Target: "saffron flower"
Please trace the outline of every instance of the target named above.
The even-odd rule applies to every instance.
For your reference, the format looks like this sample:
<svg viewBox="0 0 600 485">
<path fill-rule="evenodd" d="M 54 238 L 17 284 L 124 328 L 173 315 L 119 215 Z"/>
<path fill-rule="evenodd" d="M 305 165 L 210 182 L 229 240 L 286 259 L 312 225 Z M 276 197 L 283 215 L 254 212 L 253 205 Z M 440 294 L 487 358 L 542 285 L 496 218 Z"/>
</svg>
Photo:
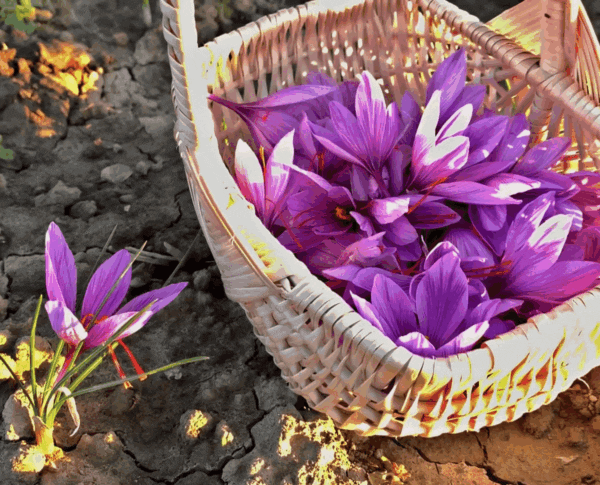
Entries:
<svg viewBox="0 0 600 485">
<path fill-rule="evenodd" d="M 600 278 L 600 263 L 577 260 L 566 260 L 561 258 L 569 233 L 573 217 L 569 215 L 559 214 L 548 218 L 543 222 L 544 218 L 554 202 L 554 192 L 550 191 L 523 206 L 510 226 L 506 236 L 505 251 L 500 261 L 501 271 L 486 280 L 485 284 L 492 295 L 507 298 L 516 298 L 529 301 L 540 311 L 549 310 L 553 306 L 589 289 Z"/>
<path fill-rule="evenodd" d="M 312 106 L 311 102 L 319 98 L 337 91 L 337 87 L 314 84 L 308 84 L 299 86 L 293 86 L 254 102 L 241 104 L 224 99 L 214 95 L 208 95 L 209 99 L 230 109 L 239 115 L 247 125 L 256 144 L 265 150 L 266 156 L 270 155 L 278 141 L 286 134 L 297 127 L 304 112 Z"/>
<path fill-rule="evenodd" d="M 49 300 L 45 305 L 53 330 L 67 344 L 68 352 L 66 360 L 58 379 L 60 379 L 73 356 L 76 347 L 83 342 L 83 351 L 103 344 L 131 318 L 151 302 L 156 302 L 120 335 L 119 342 L 131 358 L 139 374 L 143 372 L 122 340 L 142 328 L 151 317 L 175 299 L 188 283 L 178 283 L 140 295 L 119 308 L 128 290 L 131 280 L 130 256 L 127 250 L 119 250 L 98 268 L 90 280 L 84 296 L 79 317 L 76 316 L 76 288 L 77 276 L 74 258 L 58 226 L 53 221 L 47 230 L 45 243 L 46 285 Z M 117 367 L 122 377 L 124 377 L 121 368 Z"/>
<path fill-rule="evenodd" d="M 286 191 L 288 184 L 290 167 L 293 163 L 294 151 L 293 143 L 294 129 L 283 137 L 275 146 L 267 162 L 264 158 L 264 152 L 261 152 L 263 167 L 253 151 L 244 141 L 240 140 L 236 148 L 234 165 L 236 182 L 245 198 L 254 205 L 257 215 L 268 229 L 272 229 L 275 223 L 283 209 L 283 205 L 288 195 Z"/>
<path fill-rule="evenodd" d="M 378 273 L 374 276 L 370 302 L 356 295 L 352 296 L 359 313 L 397 345 L 402 346 L 416 354 L 425 357 L 443 357 L 471 350 L 484 335 L 490 326 L 490 320 L 513 304 L 507 304 L 498 299 L 483 301 L 473 308 L 469 307 L 469 286 L 467 277 L 460 267 L 460 257 L 455 249 L 448 251 L 432 251 L 426 263 L 427 269 L 417 277 L 412 278 L 408 292 L 390 278 Z"/>
</svg>

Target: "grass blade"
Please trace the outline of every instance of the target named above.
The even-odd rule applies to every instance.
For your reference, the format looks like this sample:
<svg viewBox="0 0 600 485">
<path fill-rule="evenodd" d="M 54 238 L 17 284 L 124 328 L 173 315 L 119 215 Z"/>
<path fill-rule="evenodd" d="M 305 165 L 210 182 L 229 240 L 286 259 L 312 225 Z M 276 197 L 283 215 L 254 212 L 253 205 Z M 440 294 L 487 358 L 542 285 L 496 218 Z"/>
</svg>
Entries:
<svg viewBox="0 0 600 485">
<path fill-rule="evenodd" d="M 8 364 L 4 358 L 0 354 L 0 360 L 8 370 L 13 378 L 17 383 L 19 387 L 23 392 L 26 397 L 29 401 L 32 406 L 33 409 L 35 409 L 35 405 L 24 385 L 19 378 Z"/>
<path fill-rule="evenodd" d="M 208 359 L 210 358 L 206 356 L 191 357 L 193 358 L 184 359 L 144 373 L 139 375 L 134 375 L 125 379 L 121 379 L 94 386 L 74 392 L 72 392 L 71 397 L 77 397 L 86 394 L 114 387 L 129 381 L 139 380 L 139 379 L 158 373 L 163 372 L 175 367 Z"/>
<path fill-rule="evenodd" d="M 33 409 L 35 417 L 40 415 L 40 405 L 37 394 L 37 386 L 35 368 L 35 354 L 36 348 L 35 344 L 36 336 L 36 332 L 39 315 L 41 308 L 43 297 L 44 296 L 40 295 L 33 320 L 30 336 L 29 348 L 30 352 L 30 376 L 33 400 L 35 405 L 34 405 Z"/>
</svg>

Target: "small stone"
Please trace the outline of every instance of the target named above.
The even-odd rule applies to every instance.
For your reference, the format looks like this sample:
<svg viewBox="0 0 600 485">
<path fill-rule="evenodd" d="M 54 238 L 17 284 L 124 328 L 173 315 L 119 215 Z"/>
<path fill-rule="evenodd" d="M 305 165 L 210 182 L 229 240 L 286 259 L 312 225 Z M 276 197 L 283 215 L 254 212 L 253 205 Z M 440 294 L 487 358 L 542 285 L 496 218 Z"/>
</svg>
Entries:
<svg viewBox="0 0 600 485">
<path fill-rule="evenodd" d="M 67 206 L 72 204 L 80 198 L 82 191 L 76 187 L 69 187 L 63 182 L 59 180 L 55 186 L 46 194 L 37 195 L 34 199 L 35 207 L 42 207 L 51 205 L 55 205 Z"/>
<path fill-rule="evenodd" d="M 152 166 L 151 162 L 145 161 L 140 161 L 136 164 L 135 168 L 137 172 L 142 174 L 143 175 L 147 175 L 148 172 Z"/>
<path fill-rule="evenodd" d="M 362 483 L 367 481 L 368 477 L 368 475 L 366 471 L 362 468 L 353 468 L 348 471 L 348 478 L 357 482 Z"/>
<path fill-rule="evenodd" d="M 71 32 L 65 31 L 61 31 L 59 38 L 62 42 L 67 42 L 71 43 L 75 40 L 74 36 Z"/>
<path fill-rule="evenodd" d="M 130 203 L 134 202 L 135 198 L 135 195 L 133 194 L 124 194 L 119 197 L 119 200 L 123 203 Z"/>
<path fill-rule="evenodd" d="M 111 431 L 106 434 L 96 434 L 92 436 L 85 434 L 82 436 L 77 446 L 78 450 L 85 455 L 87 460 L 94 465 L 99 466 L 109 464 L 118 458 L 123 448 L 123 444 L 115 433 Z"/>
<path fill-rule="evenodd" d="M 147 133 L 154 137 L 169 135 L 173 131 L 174 122 L 173 117 L 169 115 L 159 115 L 161 116 L 147 117 L 140 117 L 139 120 L 144 127 Z"/>
<path fill-rule="evenodd" d="M 130 410 L 134 405 L 136 396 L 136 392 L 135 388 L 131 389 L 127 389 L 123 386 L 119 386 L 112 394 L 110 398 L 110 402 L 109 413 L 113 416 L 118 416 L 123 414 Z"/>
<path fill-rule="evenodd" d="M 276 377 L 268 380 L 264 379 L 259 380 L 255 385 L 254 388 L 258 401 L 258 408 L 268 412 L 277 406 L 293 406 L 297 400 L 297 395 L 290 390 L 284 380 L 279 377 Z"/>
<path fill-rule="evenodd" d="M 179 435 L 184 442 L 193 442 L 201 437 L 211 431 L 215 422 L 214 419 L 210 413 L 199 410 L 189 410 L 181 416 L 178 431 Z"/>
<path fill-rule="evenodd" d="M 572 447 L 581 448 L 586 447 L 587 443 L 587 438 L 584 429 L 580 427 L 569 427 L 566 434 L 567 435 L 566 440 L 567 444 Z"/>
<path fill-rule="evenodd" d="M 590 422 L 592 428 L 596 433 L 600 433 L 600 416 L 595 416 Z"/>
<path fill-rule="evenodd" d="M 148 30 L 144 36 L 137 41 L 134 54 L 134 57 L 137 63 L 143 65 L 161 61 L 165 59 L 166 51 L 166 44 L 164 38 L 160 32 L 156 30 Z"/>
<path fill-rule="evenodd" d="M 91 200 L 92 201 L 80 201 L 76 203 L 72 206 L 70 210 L 70 214 L 72 217 L 82 219 L 86 221 L 97 213 L 97 205 L 95 201 Z"/>
<path fill-rule="evenodd" d="M 1 322 L 6 319 L 8 306 L 8 300 L 0 296 L 0 322 Z M 2 331 L 0 331 L 0 350 L 2 350 Z"/>
<path fill-rule="evenodd" d="M 126 32 L 118 32 L 113 34 L 113 37 L 117 45 L 124 47 L 128 46 L 129 38 Z"/>
<path fill-rule="evenodd" d="M 554 412 L 550 406 L 544 406 L 535 411 L 527 414 L 526 414 L 521 421 L 521 427 L 523 431 L 539 439 L 549 431 L 555 416 Z"/>
<path fill-rule="evenodd" d="M 16 337 L 10 330 L 5 328 L 5 329 L 0 330 L 0 351 L 5 351 L 11 349 L 15 341 Z M 8 300 L 3 300 L 6 301 Z"/>
<path fill-rule="evenodd" d="M 115 164 L 104 168 L 101 172 L 101 179 L 115 184 L 121 183 L 125 181 L 133 174 L 133 170 L 129 166 L 122 164 Z"/>
<path fill-rule="evenodd" d="M 205 292 L 199 291 L 196 295 L 196 303 L 197 303 L 199 307 L 206 309 L 210 306 L 213 300 L 213 298 L 211 294 Z"/>
<path fill-rule="evenodd" d="M 9 441 L 16 441 L 21 439 L 32 438 L 34 433 L 30 412 L 24 402 L 26 398 L 20 390 L 9 397 L 5 404 L 2 412 L 3 424 L 3 438 Z"/>
<path fill-rule="evenodd" d="M 212 278 L 212 272 L 207 268 L 194 272 L 193 277 L 193 285 L 195 290 L 204 292 L 208 289 Z"/>
</svg>

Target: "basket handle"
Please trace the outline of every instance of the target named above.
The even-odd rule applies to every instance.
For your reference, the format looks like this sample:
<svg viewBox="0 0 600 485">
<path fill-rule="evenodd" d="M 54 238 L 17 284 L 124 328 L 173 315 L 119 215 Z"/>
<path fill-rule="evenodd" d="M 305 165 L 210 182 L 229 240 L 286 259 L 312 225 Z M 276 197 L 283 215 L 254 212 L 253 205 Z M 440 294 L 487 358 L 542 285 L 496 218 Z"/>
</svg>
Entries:
<svg viewBox="0 0 600 485">
<path fill-rule="evenodd" d="M 525 0 L 487 23 L 493 30 L 514 40 L 525 49 L 540 57 L 539 66 L 552 77 L 549 81 L 559 96 L 568 80 L 574 81 L 578 87 L 598 105 L 600 101 L 600 46 L 589 18 L 580 0 Z M 531 144 L 536 143 L 542 140 L 552 112 L 554 102 L 539 91 L 535 95 L 529 119 L 532 133 Z M 568 125 L 565 130 L 572 131 Z M 572 137 L 572 133 L 565 134 Z"/>
</svg>

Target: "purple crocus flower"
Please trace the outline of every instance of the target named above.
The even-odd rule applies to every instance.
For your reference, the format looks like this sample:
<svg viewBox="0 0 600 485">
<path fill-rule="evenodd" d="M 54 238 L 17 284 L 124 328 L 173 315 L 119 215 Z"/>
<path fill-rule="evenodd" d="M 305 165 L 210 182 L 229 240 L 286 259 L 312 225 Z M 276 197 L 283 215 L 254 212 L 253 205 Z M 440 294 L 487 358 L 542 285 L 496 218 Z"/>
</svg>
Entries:
<svg viewBox="0 0 600 485">
<path fill-rule="evenodd" d="M 294 129 L 283 137 L 275 146 L 272 153 L 266 162 L 262 154 L 264 168 L 261 164 L 253 151 L 243 140 L 239 140 L 236 148 L 234 165 L 236 182 L 245 198 L 254 205 L 257 215 L 268 229 L 272 229 L 283 208 L 284 202 L 288 194 L 285 190 L 288 186 L 290 167 L 293 163 L 294 151 L 293 145 Z"/>
<path fill-rule="evenodd" d="M 338 102 L 334 101 L 329 103 L 330 116 L 334 131 L 333 132 L 315 124 L 311 125 L 315 138 L 326 148 L 339 157 L 353 164 L 361 171 L 374 177 L 381 190 L 386 192 L 387 188 L 382 178 L 381 169 L 392 153 L 401 136 L 403 128 L 399 111 L 396 103 L 392 103 L 387 107 L 381 87 L 370 73 L 365 72 L 361 75 L 360 84 L 356 93 L 355 108 L 356 116 L 348 109 Z"/>
<path fill-rule="evenodd" d="M 514 184 L 512 180 L 506 180 L 498 185 L 479 183 L 474 176 L 458 176 L 467 173 L 464 169 L 469 160 L 470 138 L 464 135 L 472 118 L 472 104 L 466 104 L 446 121 L 439 130 L 435 128 L 438 124 L 442 99 L 442 91 L 434 91 L 425 109 L 417 130 L 412 150 L 411 175 L 408 189 L 438 196 L 457 202 L 482 205 L 497 205 L 520 204 L 520 201 L 510 196 L 531 188 L 530 181 L 523 179 Z M 480 166 L 485 167 L 478 156 L 474 158 Z M 473 153 L 480 153 L 481 146 Z M 499 167 L 492 166 L 494 171 Z M 471 133 L 471 137 L 475 137 L 475 133 Z"/>
<path fill-rule="evenodd" d="M 467 66 L 466 51 L 463 49 L 459 49 L 440 64 L 436 70 L 428 84 L 427 91 L 426 104 L 428 104 L 433 96 L 434 92 L 438 90 L 442 92 L 439 119 L 437 125 L 432 128 L 441 127 L 455 113 L 462 109 L 465 105 L 471 105 L 471 113 L 476 113 L 483 102 L 486 92 L 485 86 L 481 85 L 466 85 Z"/>
<path fill-rule="evenodd" d="M 83 351 L 103 344 L 131 318 L 148 304 L 155 300 L 154 304 L 120 335 L 119 342 L 132 358 L 127 347 L 122 343 L 122 339 L 134 333 L 145 325 L 152 316 L 174 300 L 188 283 L 179 283 L 145 293 L 133 299 L 119 309 L 131 283 L 131 268 L 129 268 L 122 279 L 118 279 L 130 262 L 130 256 L 127 250 L 118 251 L 100 266 L 91 278 L 83 299 L 80 316 L 76 317 L 76 284 L 77 278 L 75 260 L 58 226 L 53 221 L 47 229 L 45 247 L 46 275 L 46 286 L 49 299 L 45 305 L 53 330 L 67 344 L 68 352 L 66 361 L 58 378 L 61 378 L 70 362 L 76 347 L 83 341 Z M 114 284 L 116 288 L 109 294 Z"/>
<path fill-rule="evenodd" d="M 573 217 L 565 214 L 554 215 L 542 222 L 554 199 L 554 192 L 550 191 L 538 197 L 533 201 L 523 206 L 508 229 L 505 245 L 506 249 L 500 261 L 502 271 L 485 281 L 487 287 L 491 294 L 500 297 L 508 297 L 529 300 L 541 311 L 547 311 L 553 306 L 587 290 L 595 283 L 600 275 L 600 263 L 562 259 L 561 255 L 568 237 Z"/>
<path fill-rule="evenodd" d="M 236 112 L 247 125 L 254 140 L 258 147 L 263 147 L 268 158 L 274 147 L 284 135 L 297 127 L 303 113 L 313 106 L 313 101 L 332 93 L 339 89 L 338 87 L 315 84 L 306 84 L 308 85 L 292 86 L 277 92 L 257 101 L 243 104 L 233 102 L 214 95 L 208 95 L 209 99 Z"/>
<path fill-rule="evenodd" d="M 391 279 L 379 274 L 375 275 L 371 292 L 371 303 L 354 294 L 353 299 L 359 313 L 396 344 L 424 357 L 445 357 L 470 350 L 484 335 L 490 326 L 490 319 L 499 313 L 500 300 L 489 301 L 480 303 L 474 308 L 469 308 L 469 290 L 468 279 L 460 267 L 460 258 L 455 250 L 441 254 L 435 252 L 432 261 L 439 256 L 422 274 L 412 279 L 408 292 Z"/>
</svg>

